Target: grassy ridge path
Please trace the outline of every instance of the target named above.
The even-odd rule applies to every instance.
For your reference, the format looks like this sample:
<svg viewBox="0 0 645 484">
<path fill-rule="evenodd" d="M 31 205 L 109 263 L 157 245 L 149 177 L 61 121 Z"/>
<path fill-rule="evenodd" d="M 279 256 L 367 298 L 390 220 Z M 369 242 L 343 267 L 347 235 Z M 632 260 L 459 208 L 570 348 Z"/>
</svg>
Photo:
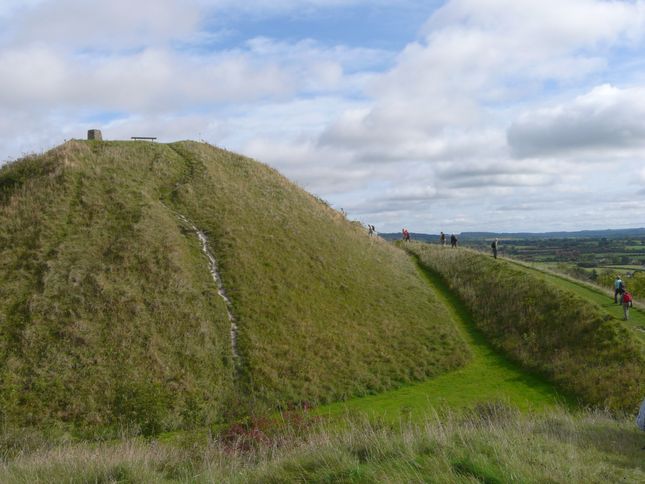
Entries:
<svg viewBox="0 0 645 484">
<path fill-rule="evenodd" d="M 472 360 L 463 367 L 418 384 L 405 386 L 399 389 L 365 397 L 358 398 L 319 407 L 316 412 L 322 415 L 333 415 L 356 411 L 379 416 L 389 420 L 396 420 L 401 418 L 422 419 L 430 407 L 441 407 L 460 408 L 471 407 L 479 402 L 500 401 L 513 405 L 523 410 L 541 409 L 561 403 L 566 403 L 566 399 L 554 389 L 552 385 L 542 379 L 523 370 L 500 354 L 489 345 L 484 337 L 476 328 L 469 313 L 456 296 L 438 276 L 419 264 L 417 259 L 417 265 L 420 276 L 426 280 L 435 293 L 436 297 L 444 304 L 462 336 L 472 351 Z"/>
<path fill-rule="evenodd" d="M 623 311 L 622 306 L 613 302 L 613 296 L 599 288 L 595 288 L 582 282 L 578 282 L 566 277 L 534 267 L 529 264 L 509 258 L 504 258 L 504 260 L 515 265 L 520 268 L 535 275 L 556 286 L 574 293 L 600 306 L 604 311 L 620 320 L 638 336 L 643 341 L 645 341 L 645 312 L 636 306 L 630 309 L 628 321 L 623 321 Z"/>
</svg>

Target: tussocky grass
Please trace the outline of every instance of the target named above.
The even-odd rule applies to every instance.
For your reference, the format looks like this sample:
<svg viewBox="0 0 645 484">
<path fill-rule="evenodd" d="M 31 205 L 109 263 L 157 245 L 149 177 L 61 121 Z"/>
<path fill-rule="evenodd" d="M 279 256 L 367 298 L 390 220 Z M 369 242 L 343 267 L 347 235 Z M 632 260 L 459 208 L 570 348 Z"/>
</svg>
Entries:
<svg viewBox="0 0 645 484">
<path fill-rule="evenodd" d="M 203 143 L 183 142 L 168 144 L 108 141 L 71 141 L 42 155 L 28 157 L 0 168 L 0 425 L 61 428 L 76 435 L 113 433 L 123 426 L 150 436 L 166 431 L 207 426 L 246 415 L 302 404 L 329 402 L 399 387 L 462 366 L 471 357 L 448 315 L 406 255 L 381 239 L 367 237 L 365 229 L 261 163 Z M 179 219 L 183 214 L 209 241 L 238 329 L 239 373 L 235 369 L 227 311 L 194 231 Z"/>
<path fill-rule="evenodd" d="M 575 406 L 573 399 L 561 394 L 546 380 L 521 368 L 494 349 L 474 323 L 472 315 L 458 297 L 438 274 L 421 265 L 418 257 L 414 256 L 420 274 L 433 289 L 438 299 L 447 307 L 453 322 L 472 351 L 473 357 L 464 367 L 432 378 L 426 381 L 374 395 L 326 405 L 315 409 L 316 415 L 333 416 L 357 412 L 379 417 L 389 421 L 408 419 L 415 421 L 423 420 L 432 408 L 448 407 L 452 409 L 471 408 L 483 402 L 500 401 L 524 411 L 542 411 L 557 405 Z"/>
<path fill-rule="evenodd" d="M 645 354 L 642 342 L 620 322 L 593 303 L 544 279 L 538 274 L 504 260 L 492 258 L 468 249 L 444 250 L 425 244 L 411 244 L 408 249 L 419 256 L 422 264 L 439 273 L 472 313 L 474 322 L 498 350 L 502 351 L 523 367 L 540 373 L 563 391 L 576 396 L 587 404 L 627 411 L 632 411 L 642 398 L 645 367 Z"/>
<path fill-rule="evenodd" d="M 504 259 L 532 272 L 532 274 L 556 286 L 580 296 L 586 300 L 592 302 L 600 307 L 606 312 L 618 320 L 622 321 L 624 325 L 633 330 L 634 334 L 645 342 L 645 312 L 637 305 L 629 310 L 629 321 L 623 321 L 624 314 L 622 305 L 614 303 L 613 294 L 600 287 L 584 283 L 554 272 L 543 270 L 533 265 L 512 259 Z"/>
<path fill-rule="evenodd" d="M 644 482 L 645 468 L 642 446 L 645 442 L 645 435 L 635 427 L 631 418 L 616 418 L 600 412 L 571 413 L 557 407 L 537 414 L 519 412 L 510 407 L 497 404 L 479 406 L 466 413 L 430 413 L 420 422 L 402 422 L 397 425 L 361 418 L 347 419 L 341 427 L 320 426 L 303 432 L 295 427 L 283 427 L 280 432 L 259 436 L 252 442 L 232 441 L 215 436 L 200 436 L 170 443 L 131 438 L 115 443 L 74 443 L 17 448 L 0 461 L 0 481 L 16 483 L 83 482 L 182 482 L 186 483 L 307 482 L 422 482 L 445 483 L 478 482 L 543 482 L 566 483 Z"/>
</svg>

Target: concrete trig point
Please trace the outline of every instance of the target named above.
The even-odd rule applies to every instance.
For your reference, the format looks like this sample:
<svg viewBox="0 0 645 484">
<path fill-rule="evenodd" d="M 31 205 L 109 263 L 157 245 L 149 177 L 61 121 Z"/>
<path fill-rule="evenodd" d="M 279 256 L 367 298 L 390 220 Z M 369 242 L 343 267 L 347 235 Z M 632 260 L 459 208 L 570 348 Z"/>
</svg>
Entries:
<svg viewBox="0 0 645 484">
<path fill-rule="evenodd" d="M 98 129 L 89 129 L 87 135 L 87 139 L 90 140 L 97 140 L 101 141 L 102 139 L 102 134 L 100 130 Z"/>
</svg>

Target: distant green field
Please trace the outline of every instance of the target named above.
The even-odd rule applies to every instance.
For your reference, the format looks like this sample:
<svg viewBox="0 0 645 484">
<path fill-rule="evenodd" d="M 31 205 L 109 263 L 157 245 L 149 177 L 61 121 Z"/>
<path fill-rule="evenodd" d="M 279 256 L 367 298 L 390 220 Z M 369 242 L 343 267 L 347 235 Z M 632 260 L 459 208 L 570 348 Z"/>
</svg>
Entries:
<svg viewBox="0 0 645 484">
<path fill-rule="evenodd" d="M 635 271 L 645 271 L 645 267 L 642 265 L 603 265 L 598 267 L 598 268 L 603 269 L 624 270 Z"/>
</svg>

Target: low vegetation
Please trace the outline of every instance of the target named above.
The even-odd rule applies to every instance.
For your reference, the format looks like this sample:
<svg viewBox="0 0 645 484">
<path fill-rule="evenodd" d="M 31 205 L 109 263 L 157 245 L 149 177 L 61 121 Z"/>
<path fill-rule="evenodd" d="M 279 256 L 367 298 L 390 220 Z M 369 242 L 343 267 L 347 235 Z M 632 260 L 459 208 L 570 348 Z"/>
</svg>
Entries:
<svg viewBox="0 0 645 484">
<path fill-rule="evenodd" d="M 527 371 L 492 347 L 482 332 L 477 329 L 472 315 L 457 296 L 437 274 L 426 269 L 418 268 L 421 274 L 433 288 L 439 299 L 444 302 L 473 355 L 472 359 L 464 366 L 427 380 L 377 394 L 333 403 L 316 408 L 313 413 L 324 416 L 342 416 L 349 412 L 355 412 L 379 418 L 383 421 L 396 423 L 404 419 L 421 423 L 426 417 L 429 407 L 441 408 L 446 407 L 456 411 L 471 408 L 483 402 L 502 401 L 522 412 L 540 412 L 558 406 L 576 408 L 576 402 L 560 392 L 550 383 L 538 375 Z"/>
<path fill-rule="evenodd" d="M 249 159 L 202 144 L 188 142 L 171 145 L 191 169 L 185 179 L 169 196 L 174 206 L 187 215 L 209 236 L 239 323 L 239 350 L 243 366 L 240 382 L 246 392 L 264 401 L 288 403 L 298 401 L 314 404 L 374 393 L 439 374 L 462 365 L 468 360 L 469 353 L 445 307 L 437 299 L 406 254 L 380 239 L 368 237 L 364 229 L 284 178 L 273 169 Z"/>
<path fill-rule="evenodd" d="M 645 475 L 642 456 L 645 437 L 633 424 L 633 419 L 615 419 L 603 413 L 584 412 L 576 416 L 557 409 L 538 415 L 522 414 L 502 403 L 481 404 L 467 413 L 428 411 L 425 421 L 418 423 L 401 422 L 394 426 L 349 416 L 341 426 L 308 421 L 306 416 L 277 422 L 250 422 L 243 427 L 229 428 L 216 435 L 197 434 L 177 436 L 170 440 L 127 439 L 116 443 L 39 443 L 26 438 L 0 441 L 0 481 L 21 483 L 78 482 L 361 482 L 429 482 L 446 483 L 469 482 L 554 482 L 567 483 L 644 482 Z"/>
<path fill-rule="evenodd" d="M 630 271 L 625 271 L 618 269 L 610 270 L 604 270 L 600 272 L 594 282 L 603 287 L 613 291 L 614 285 L 614 281 L 617 275 L 622 273 L 622 278 L 628 291 L 632 293 L 633 297 L 640 302 L 645 302 L 645 272 L 641 271 L 630 273 Z M 626 277 L 627 272 L 631 274 L 630 277 Z"/>
<path fill-rule="evenodd" d="M 505 259 L 526 271 L 530 271 L 533 276 L 557 287 L 574 293 L 590 303 L 594 303 L 606 313 L 618 319 L 631 333 L 645 343 L 645 315 L 644 306 L 640 302 L 636 302 L 630 310 L 628 320 L 624 322 L 624 313 L 622 305 L 614 302 L 614 294 L 613 290 L 606 289 L 592 283 L 583 281 L 554 270 L 544 267 L 540 264 L 520 262 L 516 260 Z"/>
<path fill-rule="evenodd" d="M 597 306 L 571 292 L 559 288 L 508 262 L 465 249 L 452 250 L 430 245 L 414 243 L 408 247 L 428 269 L 439 273 L 472 313 L 475 323 L 493 345 L 526 368 L 541 373 L 565 392 L 576 396 L 586 403 L 633 412 L 645 392 L 645 360 L 642 343 L 617 320 L 607 314 Z"/>
<path fill-rule="evenodd" d="M 383 241 L 368 237 L 363 229 L 260 163 L 205 144 L 186 142 L 168 145 L 140 142 L 72 141 L 43 155 L 17 161 L 0 169 L 0 425 L 69 429 L 75 434 L 99 434 L 123 427 L 151 436 L 165 430 L 197 427 L 277 407 L 330 401 L 381 391 L 457 368 L 469 359 L 469 352 L 446 310 L 420 276 L 406 255 Z M 207 234 L 237 321 L 239 362 L 234 363 L 228 317 L 195 234 L 178 219 L 179 212 Z"/>
</svg>

